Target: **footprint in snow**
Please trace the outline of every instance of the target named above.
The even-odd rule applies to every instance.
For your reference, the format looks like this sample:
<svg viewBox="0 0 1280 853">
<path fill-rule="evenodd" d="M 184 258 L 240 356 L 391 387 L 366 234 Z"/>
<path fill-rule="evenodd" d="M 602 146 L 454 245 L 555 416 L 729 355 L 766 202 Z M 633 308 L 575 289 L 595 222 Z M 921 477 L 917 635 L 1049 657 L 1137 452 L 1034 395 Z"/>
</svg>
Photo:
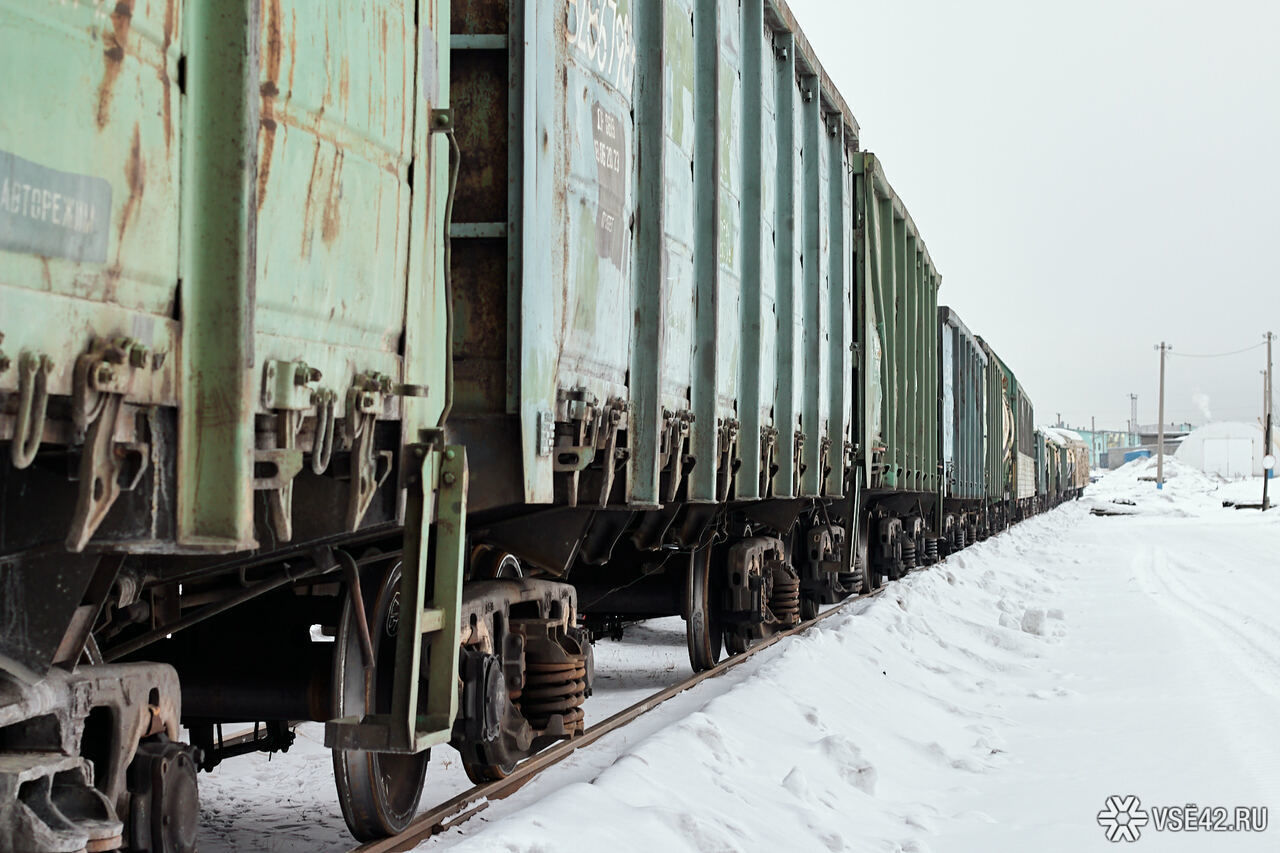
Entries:
<svg viewBox="0 0 1280 853">
<path fill-rule="evenodd" d="M 878 776 L 877 770 L 863 755 L 858 747 L 846 738 L 834 735 L 823 739 L 818 743 L 821 750 L 836 766 L 837 771 L 847 783 L 869 795 L 874 795 Z"/>
</svg>

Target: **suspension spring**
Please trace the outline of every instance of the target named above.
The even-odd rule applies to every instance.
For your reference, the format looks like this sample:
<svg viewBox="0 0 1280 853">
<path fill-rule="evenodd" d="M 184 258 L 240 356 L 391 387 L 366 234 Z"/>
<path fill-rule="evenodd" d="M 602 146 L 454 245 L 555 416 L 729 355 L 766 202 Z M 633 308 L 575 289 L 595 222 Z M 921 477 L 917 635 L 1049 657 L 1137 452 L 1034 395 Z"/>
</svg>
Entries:
<svg viewBox="0 0 1280 853">
<path fill-rule="evenodd" d="M 586 663 L 584 657 L 576 656 L 572 661 L 548 663 L 530 662 L 526 663 L 525 684 L 517 696 L 511 697 L 534 729 L 546 729 L 554 715 L 561 715 L 565 729 L 575 735 L 581 733 L 584 727 L 584 713 L 582 709 L 586 692 Z"/>
<path fill-rule="evenodd" d="M 926 547 L 926 559 L 930 564 L 938 562 L 939 557 L 939 542 L 938 538 L 928 537 Z"/>
<path fill-rule="evenodd" d="M 910 571 L 916 567 L 916 547 L 913 539 L 907 539 L 903 541 L 902 552 L 902 559 L 905 570 Z"/>
<path fill-rule="evenodd" d="M 800 580 L 784 571 L 776 571 L 774 575 L 772 592 L 769 601 L 769 608 L 778 622 L 787 625 L 799 623 L 800 607 Z"/>
</svg>

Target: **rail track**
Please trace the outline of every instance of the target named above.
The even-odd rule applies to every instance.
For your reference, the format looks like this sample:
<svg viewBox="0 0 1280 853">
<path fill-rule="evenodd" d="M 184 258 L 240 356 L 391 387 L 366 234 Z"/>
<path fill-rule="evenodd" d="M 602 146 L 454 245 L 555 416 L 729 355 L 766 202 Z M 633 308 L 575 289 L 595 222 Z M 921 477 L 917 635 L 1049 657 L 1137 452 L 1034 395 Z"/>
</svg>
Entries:
<svg viewBox="0 0 1280 853">
<path fill-rule="evenodd" d="M 698 673 L 616 713 L 586 730 L 581 736 L 561 742 L 524 761 L 505 779 L 474 787 L 418 815 L 405 830 L 397 835 L 358 846 L 350 853 L 393 853 L 410 850 L 427 839 L 462 824 L 484 811 L 491 802 L 509 797 L 538 775 L 580 749 L 621 728 L 671 699 L 707 680 L 722 675 L 784 639 L 804 633 L 825 620 L 844 611 L 855 602 L 880 595 L 889 587 L 883 586 L 875 591 L 851 597 L 811 619 L 749 647 L 745 652 L 730 657 L 708 670 Z"/>
</svg>

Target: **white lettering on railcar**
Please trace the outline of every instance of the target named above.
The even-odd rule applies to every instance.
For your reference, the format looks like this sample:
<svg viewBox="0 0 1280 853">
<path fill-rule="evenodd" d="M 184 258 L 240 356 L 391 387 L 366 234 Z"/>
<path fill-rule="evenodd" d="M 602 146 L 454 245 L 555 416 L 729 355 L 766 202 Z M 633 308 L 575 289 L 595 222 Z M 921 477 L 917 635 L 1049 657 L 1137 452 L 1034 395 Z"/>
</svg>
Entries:
<svg viewBox="0 0 1280 853">
<path fill-rule="evenodd" d="M 12 216 L 21 216 L 35 221 L 60 226 L 81 234 L 91 234 L 95 230 L 97 221 L 97 209 L 94 203 L 45 188 L 6 178 L 0 184 L 0 210 Z"/>
<path fill-rule="evenodd" d="M 620 220 L 625 212 L 627 180 L 625 165 L 625 135 L 620 118 L 598 102 L 593 106 L 593 149 L 597 167 L 597 249 L 600 258 L 608 258 L 621 269 L 628 239 Z"/>
<path fill-rule="evenodd" d="M 589 67 L 620 91 L 629 91 L 634 80 L 637 53 L 632 16 L 619 12 L 617 0 L 567 0 L 566 15 L 566 36 L 568 44 L 576 48 Z"/>
</svg>

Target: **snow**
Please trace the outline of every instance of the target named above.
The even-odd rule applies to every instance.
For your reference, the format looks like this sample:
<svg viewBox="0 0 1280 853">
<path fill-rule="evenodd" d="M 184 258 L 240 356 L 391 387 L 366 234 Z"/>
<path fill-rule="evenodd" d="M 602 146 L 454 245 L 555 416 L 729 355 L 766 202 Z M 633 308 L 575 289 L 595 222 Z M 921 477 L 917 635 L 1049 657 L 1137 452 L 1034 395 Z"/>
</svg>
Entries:
<svg viewBox="0 0 1280 853">
<path fill-rule="evenodd" d="M 468 851 L 653 850 L 1079 851 L 1113 849 L 1095 818 L 1109 796 L 1134 794 L 1150 805 L 1280 806 L 1280 571 L 1280 514 L 1223 508 L 1223 500 L 1258 500 L 1262 480 L 1228 483 L 1166 458 L 1166 488 L 1154 489 L 1155 460 L 1138 460 L 1101 478 L 1080 501 L 1059 508 L 902 580 L 876 599 L 857 602 L 805 635 L 784 641 L 728 674 L 708 681 L 568 759 L 472 820 L 419 848 Z M 309 741 L 286 756 L 229 763 L 201 781 L 206 820 L 201 849 L 341 850 L 344 843 L 324 751 Z M 614 675 L 587 706 L 596 720 L 687 673 L 681 622 L 662 620 L 623 642 L 597 645 L 597 670 Z M 1152 850 L 1277 850 L 1280 825 L 1260 834 L 1157 833 L 1148 825 L 1141 840 Z M 438 802 L 457 765 L 433 766 L 427 801 Z M 234 819 L 241 826 L 289 826 L 266 841 L 227 827 Z M 1124 517 L 1091 516 L 1094 507 L 1126 513 Z"/>
</svg>

